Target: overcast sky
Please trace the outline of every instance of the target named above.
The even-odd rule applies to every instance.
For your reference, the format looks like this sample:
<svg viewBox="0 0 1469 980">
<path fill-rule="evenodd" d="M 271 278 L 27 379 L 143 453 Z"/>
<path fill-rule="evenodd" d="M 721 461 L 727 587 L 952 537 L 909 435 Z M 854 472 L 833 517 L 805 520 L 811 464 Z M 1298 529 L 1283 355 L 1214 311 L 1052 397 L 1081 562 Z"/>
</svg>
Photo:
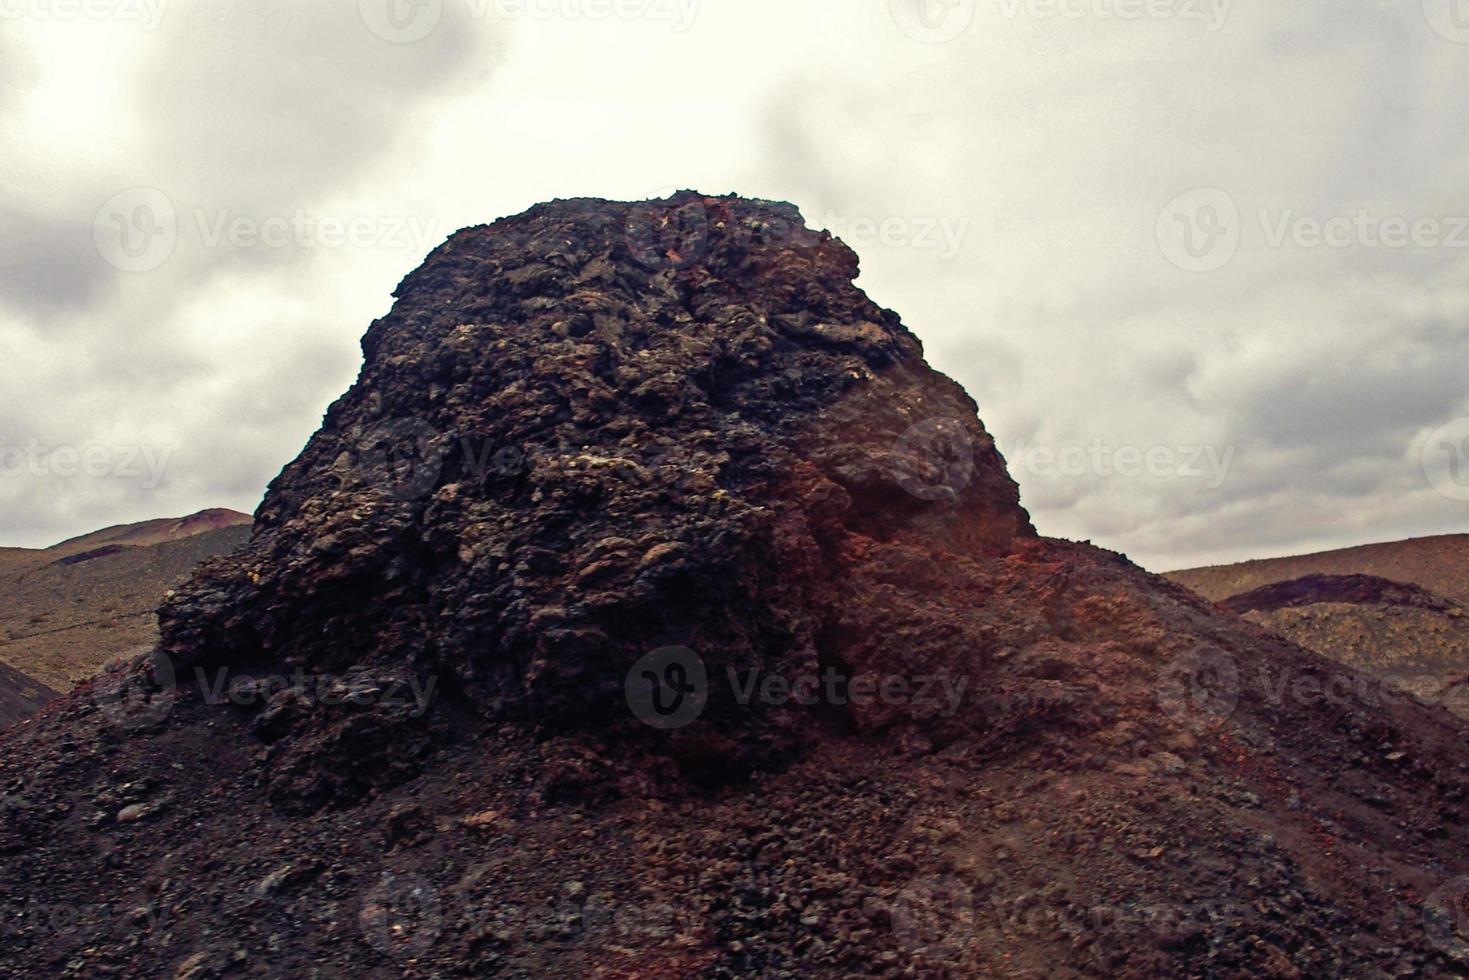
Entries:
<svg viewBox="0 0 1469 980">
<path fill-rule="evenodd" d="M 861 253 L 863 286 L 925 340 L 930 360 L 973 393 L 1043 533 L 1094 540 L 1159 569 L 1469 528 L 1469 0 L 830 0 L 0 0 L 0 545 L 38 546 L 106 525 L 221 506 L 253 511 L 266 484 L 299 449 L 360 364 L 358 339 L 400 279 L 449 233 L 560 196 L 648 198 L 682 187 L 790 200 Z"/>
</svg>

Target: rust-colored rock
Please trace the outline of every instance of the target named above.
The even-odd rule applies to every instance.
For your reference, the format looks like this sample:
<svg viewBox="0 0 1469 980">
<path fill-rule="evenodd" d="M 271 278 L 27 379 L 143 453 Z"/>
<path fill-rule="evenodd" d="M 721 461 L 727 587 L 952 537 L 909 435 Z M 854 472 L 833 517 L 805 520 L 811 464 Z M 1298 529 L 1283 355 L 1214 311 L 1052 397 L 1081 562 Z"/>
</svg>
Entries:
<svg viewBox="0 0 1469 980">
<path fill-rule="evenodd" d="M 1372 700 L 1371 678 L 1326 662 L 1104 551 L 1037 537 L 968 396 L 924 364 L 917 339 L 854 286 L 856 256 L 779 204 L 685 194 L 657 204 L 563 201 L 456 235 L 400 286 L 397 307 L 366 334 L 364 373 L 270 490 L 247 548 L 203 571 L 164 608 L 161 654 L 86 685 L 0 741 L 0 902 L 14 927 L 0 932 L 0 963 L 23 974 L 148 975 L 215 969 L 287 975 L 652 977 L 1448 975 L 1462 971 L 1454 910 L 1469 891 L 1469 750 L 1462 722 L 1414 702 Z M 147 821 L 118 826 L 104 807 L 140 795 L 169 803 Z M 309 859 L 313 873 L 275 889 L 256 886 Z M 46 905 L 71 906 L 78 928 L 55 930 Z"/>
</svg>

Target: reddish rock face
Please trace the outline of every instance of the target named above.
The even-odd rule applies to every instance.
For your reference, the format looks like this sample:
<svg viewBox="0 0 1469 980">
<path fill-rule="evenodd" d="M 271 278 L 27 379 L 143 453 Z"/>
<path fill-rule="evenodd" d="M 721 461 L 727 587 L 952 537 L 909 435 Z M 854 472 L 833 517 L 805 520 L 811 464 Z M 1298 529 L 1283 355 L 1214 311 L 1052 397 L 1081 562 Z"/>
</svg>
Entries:
<svg viewBox="0 0 1469 980">
<path fill-rule="evenodd" d="M 269 490 L 249 549 L 180 592 L 162 611 L 163 648 L 177 663 L 302 666 L 322 670 L 369 663 L 446 674 L 483 710 L 595 721 L 618 713 L 627 668 L 649 650 L 673 644 L 697 648 L 712 667 L 813 669 L 840 656 L 822 642 L 839 631 L 854 569 L 848 540 L 909 541 L 944 550 L 998 555 L 1034 533 L 998 453 L 963 389 L 925 365 L 918 339 L 854 285 L 858 257 L 841 242 L 807 228 L 790 205 L 682 194 L 659 206 L 569 200 L 456 234 L 400 285 L 394 309 L 367 332 L 361 377 Z"/>
<path fill-rule="evenodd" d="M 917 340 L 853 286 L 856 257 L 782 205 L 684 194 L 654 205 L 564 201 L 455 236 L 400 286 L 398 306 L 367 333 L 363 375 L 271 488 L 249 547 L 203 571 L 162 610 L 162 649 L 79 688 L 0 741 L 0 962 L 21 975 L 127 975 L 740 977 L 1205 976 L 1395 976 L 1461 974 L 1469 956 L 1469 730 L 1442 711 L 1383 693 L 1370 677 L 1307 653 L 1104 550 L 1036 537 L 968 396 L 924 365 Z"/>
</svg>

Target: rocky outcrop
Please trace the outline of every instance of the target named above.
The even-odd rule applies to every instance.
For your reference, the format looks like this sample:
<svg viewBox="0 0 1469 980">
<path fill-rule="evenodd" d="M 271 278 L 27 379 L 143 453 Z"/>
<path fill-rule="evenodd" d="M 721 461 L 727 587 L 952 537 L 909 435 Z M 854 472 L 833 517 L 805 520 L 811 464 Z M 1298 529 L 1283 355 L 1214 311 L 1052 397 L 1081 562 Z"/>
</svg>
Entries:
<svg viewBox="0 0 1469 980">
<path fill-rule="evenodd" d="M 1327 575 L 1317 574 L 1271 584 L 1222 600 L 1221 605 L 1237 613 L 1266 613 L 1324 603 L 1405 607 L 1440 613 L 1447 613 L 1462 606 L 1419 586 L 1368 575 Z"/>
<path fill-rule="evenodd" d="M 58 696 L 57 692 L 0 662 L 0 731 L 29 717 Z"/>
<path fill-rule="evenodd" d="M 458 232 L 398 287 L 395 309 L 367 332 L 363 372 L 301 454 L 269 488 L 250 547 L 185 588 L 162 609 L 163 650 L 178 667 L 335 671 L 367 665 L 434 676 L 485 718 L 517 718 L 541 725 L 638 726 L 625 708 L 624 677 L 640 656 L 671 644 L 698 650 L 708 669 L 808 674 L 851 660 L 863 623 L 850 604 L 866 563 L 851 553 L 854 539 L 998 554 L 1034 533 L 1002 461 L 963 389 L 925 365 L 918 339 L 854 285 L 858 258 L 843 243 L 806 228 L 790 205 L 684 194 L 660 209 L 591 201 L 557 202 L 497 224 Z M 795 721 L 779 712 L 757 718 L 716 697 L 710 715 L 732 714 L 718 765 L 748 772 L 745 750 L 797 738 Z M 692 209 L 698 222 L 671 233 L 660 223 Z"/>
<path fill-rule="evenodd" d="M 1438 705 L 1462 717 L 1469 717 L 1469 612 L 1463 605 L 1419 586 L 1368 575 L 1316 575 L 1274 583 L 1222 601 L 1221 605 L 1275 631 L 1307 649 L 1381 679 L 1385 687 L 1406 692 L 1427 703 Z"/>
<path fill-rule="evenodd" d="M 550 976 L 604 977 L 1388 976 L 1461 974 L 1468 949 L 1457 913 L 1469 892 L 1469 751 L 1461 721 L 1408 700 L 1375 698 L 1371 676 L 1333 665 L 1099 548 L 1037 538 L 969 397 L 925 365 L 915 337 L 855 287 L 856 257 L 782 204 L 684 194 L 653 204 L 563 201 L 454 236 L 400 286 L 395 309 L 367 332 L 363 375 L 270 489 L 247 548 L 204 569 L 163 608 L 161 648 L 88 684 L 0 742 L 0 964 L 23 975 Z"/>
</svg>

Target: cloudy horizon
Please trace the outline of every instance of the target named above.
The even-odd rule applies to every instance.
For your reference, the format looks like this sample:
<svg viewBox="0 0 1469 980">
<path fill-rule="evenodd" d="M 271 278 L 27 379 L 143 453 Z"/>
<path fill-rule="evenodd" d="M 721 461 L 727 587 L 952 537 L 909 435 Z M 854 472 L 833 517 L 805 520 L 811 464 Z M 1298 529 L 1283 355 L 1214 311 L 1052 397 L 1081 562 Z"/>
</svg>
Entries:
<svg viewBox="0 0 1469 980">
<path fill-rule="evenodd" d="M 972 393 L 1042 534 L 1094 540 L 1157 570 L 1469 530 L 1469 155 L 1469 5 L 1462 0 L 1375 0 L 1348 10 L 1309 0 L 888 0 L 805 8 L 763 0 L 296 0 L 0 0 L 0 354 L 9 368 L 0 403 L 0 546 L 41 546 L 110 525 L 224 506 L 249 511 L 357 374 L 361 333 L 389 308 L 393 287 L 448 235 L 558 197 L 644 199 L 682 188 L 791 201 L 859 252 L 863 287 L 923 339 L 930 361 Z"/>
</svg>

